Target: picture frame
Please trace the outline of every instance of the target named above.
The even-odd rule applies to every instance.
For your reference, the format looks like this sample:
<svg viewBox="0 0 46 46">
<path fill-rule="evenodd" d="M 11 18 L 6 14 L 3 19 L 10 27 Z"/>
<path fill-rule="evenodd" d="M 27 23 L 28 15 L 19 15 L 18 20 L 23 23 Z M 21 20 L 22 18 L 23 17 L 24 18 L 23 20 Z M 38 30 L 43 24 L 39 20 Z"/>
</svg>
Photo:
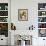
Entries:
<svg viewBox="0 0 46 46">
<path fill-rule="evenodd" d="M 28 9 L 18 9 L 18 20 L 21 21 L 28 21 Z"/>
</svg>

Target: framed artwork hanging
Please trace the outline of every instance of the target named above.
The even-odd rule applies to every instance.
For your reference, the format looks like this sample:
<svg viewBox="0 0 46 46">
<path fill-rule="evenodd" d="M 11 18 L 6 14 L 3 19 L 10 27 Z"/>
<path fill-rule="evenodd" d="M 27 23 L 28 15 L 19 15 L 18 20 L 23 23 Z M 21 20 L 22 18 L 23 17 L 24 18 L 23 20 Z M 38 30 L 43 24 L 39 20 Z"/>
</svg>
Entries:
<svg viewBox="0 0 46 46">
<path fill-rule="evenodd" d="M 28 21 L 28 9 L 18 9 L 18 20 L 21 21 Z"/>
</svg>

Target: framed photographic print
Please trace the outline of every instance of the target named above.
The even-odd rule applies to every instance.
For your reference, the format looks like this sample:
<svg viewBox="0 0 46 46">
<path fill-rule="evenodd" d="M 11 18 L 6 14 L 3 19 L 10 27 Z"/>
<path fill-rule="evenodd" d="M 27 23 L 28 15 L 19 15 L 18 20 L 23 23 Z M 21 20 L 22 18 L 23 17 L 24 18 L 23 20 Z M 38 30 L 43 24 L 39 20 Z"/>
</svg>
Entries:
<svg viewBox="0 0 46 46">
<path fill-rule="evenodd" d="M 28 9 L 18 9 L 18 20 L 21 21 L 28 21 Z"/>
</svg>

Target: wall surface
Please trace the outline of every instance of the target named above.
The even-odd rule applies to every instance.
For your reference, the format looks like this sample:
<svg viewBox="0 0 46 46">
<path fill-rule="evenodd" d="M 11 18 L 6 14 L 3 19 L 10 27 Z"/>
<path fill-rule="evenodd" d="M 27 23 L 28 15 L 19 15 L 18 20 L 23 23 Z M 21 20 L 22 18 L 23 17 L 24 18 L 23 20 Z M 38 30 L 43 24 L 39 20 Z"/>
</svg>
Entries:
<svg viewBox="0 0 46 46">
<path fill-rule="evenodd" d="M 12 22 L 16 25 L 16 29 L 19 30 L 28 30 L 29 28 L 29 26 L 34 25 L 37 29 L 37 2 L 32 0 L 31 1 L 29 0 L 25 1 L 27 0 L 12 0 L 11 3 L 11 21 L 12 19 L 11 23 Z M 18 9 L 28 9 L 28 21 L 19 21 L 18 18 Z"/>
<path fill-rule="evenodd" d="M 38 3 L 46 3 L 46 0 L 11 0 L 11 22 L 15 24 L 13 25 L 15 25 L 17 30 L 15 31 L 19 30 L 28 30 L 29 28 L 29 26 L 34 25 L 35 26 L 35 30 L 36 34 L 32 33 L 34 34 L 34 38 L 32 40 L 33 44 L 32 42 L 33 46 L 44 46 L 43 38 L 39 37 L 38 36 Z M 28 9 L 28 21 L 18 21 L 18 9 Z M 19 32 L 20 31 L 18 31 L 18 32 Z M 36 38 L 36 36 L 37 36 L 37 37 Z"/>
<path fill-rule="evenodd" d="M 11 0 L 11 22 L 15 24 L 13 25 L 15 25 L 17 30 L 28 30 L 29 28 L 29 26 L 34 25 L 36 30 L 38 26 L 38 17 L 37 19 L 38 15 L 38 3 L 45 3 L 46 1 L 46 0 Z M 18 9 L 28 9 L 28 21 L 19 21 L 18 18 Z"/>
</svg>

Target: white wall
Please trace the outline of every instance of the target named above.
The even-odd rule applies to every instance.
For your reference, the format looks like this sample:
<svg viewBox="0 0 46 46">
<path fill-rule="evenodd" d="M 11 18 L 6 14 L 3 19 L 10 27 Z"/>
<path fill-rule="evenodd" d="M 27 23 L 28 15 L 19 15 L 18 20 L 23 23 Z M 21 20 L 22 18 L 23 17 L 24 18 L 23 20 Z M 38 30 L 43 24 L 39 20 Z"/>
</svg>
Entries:
<svg viewBox="0 0 46 46">
<path fill-rule="evenodd" d="M 33 25 L 31 24 L 35 25 L 36 28 L 37 26 L 36 27 L 37 23 L 36 25 L 37 21 L 37 2 L 30 0 L 32 1 L 28 0 L 27 1 L 25 0 L 11 0 L 11 21 L 12 19 L 11 23 L 12 21 L 16 26 L 17 30 L 26 30 L 30 27 L 29 26 Z M 28 9 L 28 21 L 18 21 L 18 9 Z"/>
<path fill-rule="evenodd" d="M 37 28 L 38 26 L 38 17 L 37 19 L 38 15 L 38 3 L 46 3 L 46 0 L 11 0 L 11 22 L 15 24 L 16 25 L 16 29 L 19 30 L 28 30 L 29 26 L 31 26 L 33 24 L 35 26 L 35 30 L 36 34 L 33 36 L 36 36 L 37 35 L 38 37 L 38 32 Z M 18 21 L 18 9 L 28 9 L 28 21 Z M 38 38 L 36 37 L 37 39 L 37 41 L 34 37 L 33 40 L 33 45 L 36 46 L 41 46 L 37 43 L 42 43 L 43 45 L 43 39 L 42 38 Z M 18 30 L 18 32 L 19 32 L 19 31 Z M 41 39 L 42 39 L 42 40 L 41 41 Z"/>
<path fill-rule="evenodd" d="M 46 0 L 11 0 L 11 22 L 15 24 L 13 25 L 16 25 L 16 29 L 19 30 L 25 30 L 29 29 L 29 26 L 34 25 L 35 27 L 36 30 L 38 26 L 38 17 L 37 19 L 38 15 L 38 3 L 41 3 L 39 2 L 44 3 L 46 2 Z M 18 9 L 28 9 L 28 21 L 18 21 Z"/>
</svg>

